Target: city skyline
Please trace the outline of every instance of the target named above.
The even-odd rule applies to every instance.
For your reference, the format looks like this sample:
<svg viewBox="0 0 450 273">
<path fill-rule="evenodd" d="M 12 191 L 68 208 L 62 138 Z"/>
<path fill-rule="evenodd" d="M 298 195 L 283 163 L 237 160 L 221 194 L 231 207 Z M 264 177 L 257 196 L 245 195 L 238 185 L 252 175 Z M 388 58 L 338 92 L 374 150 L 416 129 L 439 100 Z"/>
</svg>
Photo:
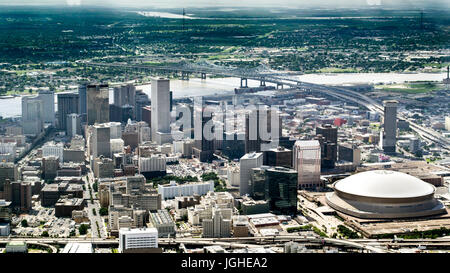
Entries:
<svg viewBox="0 0 450 273">
<path fill-rule="evenodd" d="M 214 6 L 204 1 L 165 3 L 168 8 L 144 8 L 148 2 L 112 1 L 71 1 L 40 1 L 28 6 L 17 6 L 31 1 L 20 1 L 0 10 L 0 253 L 32 253 L 149 254 L 168 270 L 196 272 L 215 270 L 269 271 L 292 259 L 289 254 L 313 253 L 322 258 L 328 253 L 347 253 L 369 258 L 376 253 L 389 254 L 450 252 L 450 81 L 449 20 L 445 4 L 416 5 L 416 1 L 344 1 L 338 6 L 326 0 L 299 7 L 304 1 L 280 1 L 275 8 L 266 5 L 272 1 L 250 1 L 239 3 L 242 7 L 230 7 L 232 1 L 215 2 Z M 119 259 L 96 263 L 116 266 L 124 255 L 116 255 Z M 209 253 L 226 253 L 223 259 Z M 250 258 L 251 253 L 265 254 Z"/>
</svg>

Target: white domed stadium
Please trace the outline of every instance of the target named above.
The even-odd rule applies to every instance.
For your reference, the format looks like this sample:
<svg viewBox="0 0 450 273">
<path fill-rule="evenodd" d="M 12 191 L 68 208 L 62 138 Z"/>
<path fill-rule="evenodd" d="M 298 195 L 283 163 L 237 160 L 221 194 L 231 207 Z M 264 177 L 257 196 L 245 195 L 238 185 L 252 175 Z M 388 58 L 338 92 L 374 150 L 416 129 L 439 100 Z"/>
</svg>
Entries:
<svg viewBox="0 0 450 273">
<path fill-rule="evenodd" d="M 390 219 L 420 217 L 428 216 L 446 213 L 445 207 L 441 202 L 434 198 L 435 188 L 434 186 L 408 174 L 393 171 L 379 170 L 356 173 L 339 181 L 334 184 L 334 192 L 326 193 L 326 201 L 329 206 L 338 211 L 358 218 L 373 219 Z"/>
</svg>

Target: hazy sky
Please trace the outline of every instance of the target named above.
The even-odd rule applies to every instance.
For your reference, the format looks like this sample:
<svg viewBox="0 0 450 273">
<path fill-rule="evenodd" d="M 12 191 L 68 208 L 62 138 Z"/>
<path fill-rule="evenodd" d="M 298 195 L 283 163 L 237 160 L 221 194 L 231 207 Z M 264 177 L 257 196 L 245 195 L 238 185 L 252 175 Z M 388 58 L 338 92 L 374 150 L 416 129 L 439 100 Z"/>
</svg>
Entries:
<svg viewBox="0 0 450 273">
<path fill-rule="evenodd" d="M 167 8 L 192 7 L 221 6 L 251 6 L 306 7 L 327 7 L 331 8 L 342 7 L 354 7 L 375 6 L 386 7 L 399 6 L 415 8 L 420 7 L 435 6 L 439 7 L 450 8 L 450 0 L 17 0 L 13 1 L 9 0 L 0 0 L 0 4 L 7 5 L 68 5 L 72 6 L 85 5 L 117 6 L 140 7 L 162 7 Z"/>
</svg>

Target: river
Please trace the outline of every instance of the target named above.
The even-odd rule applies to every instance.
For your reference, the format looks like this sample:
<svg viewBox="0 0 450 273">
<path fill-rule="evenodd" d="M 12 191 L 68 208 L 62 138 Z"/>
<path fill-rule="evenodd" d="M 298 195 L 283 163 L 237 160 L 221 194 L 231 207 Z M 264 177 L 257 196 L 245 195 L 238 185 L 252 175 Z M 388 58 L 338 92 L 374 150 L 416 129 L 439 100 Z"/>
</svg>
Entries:
<svg viewBox="0 0 450 273">
<path fill-rule="evenodd" d="M 319 84 L 360 84 L 401 83 L 409 81 L 440 81 L 447 76 L 445 73 L 329 73 L 325 74 L 307 74 L 294 77 L 305 82 Z M 234 89 L 240 86 L 240 78 L 208 78 L 204 80 L 197 78 L 192 78 L 188 81 L 176 80 L 171 80 L 170 84 L 174 98 L 220 94 L 233 94 Z M 15 98 L 0 99 L 0 116 L 5 118 L 10 117 L 16 117 L 21 115 L 21 97 L 13 97 Z M 151 85 L 143 85 L 136 88 L 141 89 L 150 96 L 151 89 Z M 259 81 L 248 80 L 248 87 L 259 87 Z M 110 102 L 113 102 L 112 90 L 110 92 Z M 274 84 L 266 83 L 270 86 L 274 86 Z M 55 105 L 57 101 L 55 97 Z"/>
</svg>

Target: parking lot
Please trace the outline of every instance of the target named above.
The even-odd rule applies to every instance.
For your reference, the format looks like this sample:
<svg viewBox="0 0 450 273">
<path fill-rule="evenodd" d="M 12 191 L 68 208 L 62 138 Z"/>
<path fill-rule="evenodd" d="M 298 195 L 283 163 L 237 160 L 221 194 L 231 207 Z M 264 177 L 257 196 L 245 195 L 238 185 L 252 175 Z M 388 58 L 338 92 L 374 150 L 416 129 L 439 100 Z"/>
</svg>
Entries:
<svg viewBox="0 0 450 273">
<path fill-rule="evenodd" d="M 72 230 L 76 230 L 77 226 L 73 220 L 69 218 L 61 218 L 55 217 L 55 209 L 51 208 L 41 207 L 39 202 L 34 202 L 33 210 L 30 213 L 12 217 L 12 225 L 17 227 L 12 229 L 12 235 L 21 236 L 29 236 L 33 237 L 42 236 L 43 232 L 47 230 L 49 237 L 70 237 L 70 233 Z M 23 226 L 21 222 L 25 219 L 28 226 Z"/>
</svg>

